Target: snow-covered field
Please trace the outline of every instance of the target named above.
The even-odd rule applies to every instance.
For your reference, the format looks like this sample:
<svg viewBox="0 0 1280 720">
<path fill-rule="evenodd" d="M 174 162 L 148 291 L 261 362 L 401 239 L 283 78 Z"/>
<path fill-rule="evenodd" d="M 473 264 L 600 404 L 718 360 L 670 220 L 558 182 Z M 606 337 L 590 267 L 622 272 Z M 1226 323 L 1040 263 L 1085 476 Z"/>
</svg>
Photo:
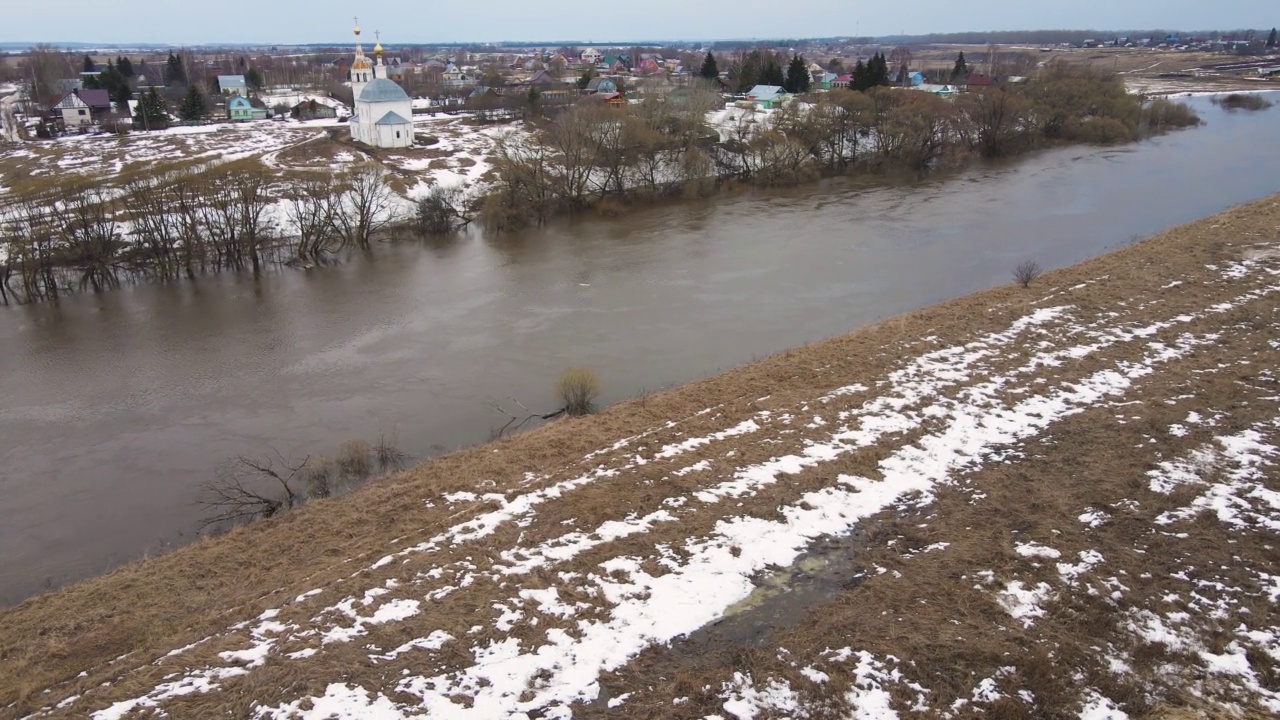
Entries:
<svg viewBox="0 0 1280 720">
<path fill-rule="evenodd" d="M 1280 574 L 1274 563 L 1280 535 L 1280 380 L 1273 371 L 1279 357 L 1280 237 L 1273 233 L 1205 259 L 1184 247 L 1170 260 L 1153 252 L 1082 280 L 1011 291 L 961 323 L 876 344 L 839 340 L 820 365 L 801 353 L 779 369 L 768 393 L 722 391 L 706 406 L 601 442 L 567 463 L 524 462 L 517 478 L 406 484 L 400 491 L 415 529 L 388 539 L 379 551 L 341 555 L 303 581 L 266 589 L 211 630 L 107 662 L 36 692 L 39 717 L 125 718 L 153 712 L 179 717 L 231 714 L 262 718 L 569 718 L 583 714 L 714 719 L 1012 715 L 1123 719 L 1160 705 L 1191 705 L 1224 713 L 1279 714 Z M 815 595 L 803 590 L 816 560 L 843 573 L 838 584 Z M 536 446 L 536 433 L 490 449 L 495 455 Z M 788 568 L 795 588 L 769 590 L 767 579 Z M 892 338 L 892 322 L 872 338 Z M 1181 261 L 1177 277 L 1160 274 Z"/>
<path fill-rule="evenodd" d="M 173 163 L 219 163 L 257 157 L 267 167 L 276 171 L 325 169 L 336 170 L 371 157 L 357 147 L 310 152 L 295 148 L 325 139 L 336 128 L 345 135 L 347 125 L 336 120 L 224 123 L 127 134 L 122 137 L 107 135 L 67 136 L 51 142 L 29 142 L 9 147 L 0 161 L 0 179 L 9 178 L 14 182 L 0 182 L 0 190 L 24 180 L 54 178 L 71 174 L 90 176 L 109 184 L 126 172 Z M 414 118 L 419 135 L 439 138 L 435 144 L 401 152 L 381 152 L 375 159 L 407 178 L 410 189 L 409 199 L 414 199 L 433 184 L 460 185 L 475 190 L 491 166 L 490 155 L 496 137 L 520 130 L 512 126 L 473 126 L 465 116 Z M 303 98 L 299 95 L 271 99 L 288 101 Z"/>
</svg>

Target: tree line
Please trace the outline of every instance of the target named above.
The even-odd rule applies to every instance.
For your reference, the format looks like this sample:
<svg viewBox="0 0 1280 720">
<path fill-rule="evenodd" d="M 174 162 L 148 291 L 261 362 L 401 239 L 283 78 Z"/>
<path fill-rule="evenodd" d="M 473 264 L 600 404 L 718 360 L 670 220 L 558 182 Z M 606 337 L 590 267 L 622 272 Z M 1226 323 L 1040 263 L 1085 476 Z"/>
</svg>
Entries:
<svg viewBox="0 0 1280 720">
<path fill-rule="evenodd" d="M 205 168 L 189 166 L 147 171 L 123 179 L 118 187 L 109 187 L 90 178 L 14 189 L 0 212 L 0 304 L 53 300 L 70 292 L 110 289 L 133 277 L 160 279 L 191 277 L 227 269 L 260 271 L 267 262 L 321 263 L 339 251 L 367 248 L 398 217 L 396 197 L 381 165 L 363 165 L 340 174 L 304 173 L 281 181 L 254 159 Z"/>
<path fill-rule="evenodd" d="M 578 106 L 536 126 L 535 133 L 508 137 L 498 144 L 493 187 L 479 205 L 479 215 L 490 227 L 505 228 L 541 222 L 554 215 L 631 200 L 674 195 L 703 196 L 724 183 L 782 185 L 830 174 L 853 172 L 922 172 L 972 157 L 1008 155 L 1059 142 L 1121 143 L 1170 128 L 1198 124 L 1199 118 L 1186 106 L 1160 98 L 1146 102 L 1128 93 L 1118 77 L 1053 63 L 1027 83 L 983 88 L 949 99 L 923 92 L 874 85 L 864 90 L 836 90 L 817 96 L 812 103 L 795 103 L 765 114 L 743 109 L 727 127 L 709 128 L 704 117 L 718 96 L 710 90 L 679 102 L 645 101 L 624 112 Z M 886 70 L 882 55 L 871 71 L 882 77 Z"/>
</svg>

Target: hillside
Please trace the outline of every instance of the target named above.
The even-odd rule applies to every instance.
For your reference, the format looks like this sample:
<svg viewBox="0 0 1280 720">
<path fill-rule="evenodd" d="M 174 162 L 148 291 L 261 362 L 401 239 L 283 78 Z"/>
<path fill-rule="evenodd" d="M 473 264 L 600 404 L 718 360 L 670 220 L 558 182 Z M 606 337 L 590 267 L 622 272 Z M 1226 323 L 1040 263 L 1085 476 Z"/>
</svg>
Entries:
<svg viewBox="0 0 1280 720">
<path fill-rule="evenodd" d="M 1280 712 L 1280 600 L 1279 335 L 1280 195 L 1178 229 L 1022 286 L 995 288 L 773 357 L 717 377 L 432 461 L 344 498 L 322 502 L 0 611 L 0 716 L 124 718 L 162 712 L 170 717 L 710 718 L 963 717 L 1270 717 Z"/>
</svg>

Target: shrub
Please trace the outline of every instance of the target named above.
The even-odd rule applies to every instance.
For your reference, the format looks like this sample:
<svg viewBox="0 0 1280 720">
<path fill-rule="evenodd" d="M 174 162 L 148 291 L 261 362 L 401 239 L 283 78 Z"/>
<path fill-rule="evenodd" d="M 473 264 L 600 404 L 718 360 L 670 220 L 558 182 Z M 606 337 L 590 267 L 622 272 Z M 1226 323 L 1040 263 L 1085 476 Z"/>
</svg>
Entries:
<svg viewBox="0 0 1280 720">
<path fill-rule="evenodd" d="M 471 222 L 465 210 L 465 198 L 462 189 L 456 186 L 444 187 L 434 184 L 423 199 L 419 201 L 417 209 L 417 218 L 419 230 L 426 234 L 444 234 L 458 229 Z"/>
<path fill-rule="evenodd" d="M 1210 101 L 1226 109 L 1262 110 L 1272 107 L 1272 103 L 1258 94 L 1233 93 L 1225 96 L 1214 96 Z"/>
<path fill-rule="evenodd" d="M 1069 134 L 1071 138 L 1083 142 L 1099 144 L 1114 144 L 1128 142 L 1135 138 L 1135 132 L 1125 123 L 1118 119 L 1110 117 L 1093 117 L 1085 120 L 1073 126 Z"/>
<path fill-rule="evenodd" d="M 373 468 L 373 457 L 374 449 L 370 444 L 362 440 L 352 440 L 344 443 L 340 448 L 336 460 L 336 466 L 341 477 L 350 480 L 361 480 L 370 476 Z"/>
<path fill-rule="evenodd" d="M 301 470 L 301 474 L 308 497 L 316 499 L 329 497 L 332 493 L 332 484 L 334 464 L 324 456 L 314 456 L 307 459 Z"/>
<path fill-rule="evenodd" d="M 378 442 L 374 447 L 373 452 L 378 471 L 383 474 L 404 469 L 406 462 L 410 456 L 399 448 L 395 435 L 390 438 L 381 435 Z"/>
<path fill-rule="evenodd" d="M 596 412 L 594 402 L 600 391 L 599 379 L 595 372 L 587 368 L 570 368 L 561 373 L 557 386 L 557 391 L 564 403 L 564 410 L 568 415 L 575 416 L 587 415 Z"/>
<path fill-rule="evenodd" d="M 1160 131 L 1172 128 L 1190 127 L 1199 125 L 1202 121 L 1195 111 L 1185 104 L 1176 102 L 1163 97 L 1154 99 L 1143 107 L 1143 123 L 1151 131 Z"/>
<path fill-rule="evenodd" d="M 1026 288 L 1043 274 L 1043 268 L 1037 263 L 1033 261 L 1025 261 L 1016 266 L 1013 272 L 1013 276 L 1016 282 L 1024 288 Z"/>
</svg>

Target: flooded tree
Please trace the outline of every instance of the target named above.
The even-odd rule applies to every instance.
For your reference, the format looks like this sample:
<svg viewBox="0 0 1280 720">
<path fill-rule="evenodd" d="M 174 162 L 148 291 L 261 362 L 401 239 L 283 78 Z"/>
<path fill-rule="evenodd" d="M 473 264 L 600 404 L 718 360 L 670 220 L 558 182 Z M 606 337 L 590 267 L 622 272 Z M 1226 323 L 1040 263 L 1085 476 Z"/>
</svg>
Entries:
<svg viewBox="0 0 1280 720">
<path fill-rule="evenodd" d="M 345 173 L 337 181 L 338 192 L 334 209 L 330 216 L 330 226 L 342 247 L 368 249 L 374 236 L 380 231 L 395 220 L 394 205 L 395 194 L 387 183 L 386 170 L 375 164 L 365 164 Z"/>
</svg>

